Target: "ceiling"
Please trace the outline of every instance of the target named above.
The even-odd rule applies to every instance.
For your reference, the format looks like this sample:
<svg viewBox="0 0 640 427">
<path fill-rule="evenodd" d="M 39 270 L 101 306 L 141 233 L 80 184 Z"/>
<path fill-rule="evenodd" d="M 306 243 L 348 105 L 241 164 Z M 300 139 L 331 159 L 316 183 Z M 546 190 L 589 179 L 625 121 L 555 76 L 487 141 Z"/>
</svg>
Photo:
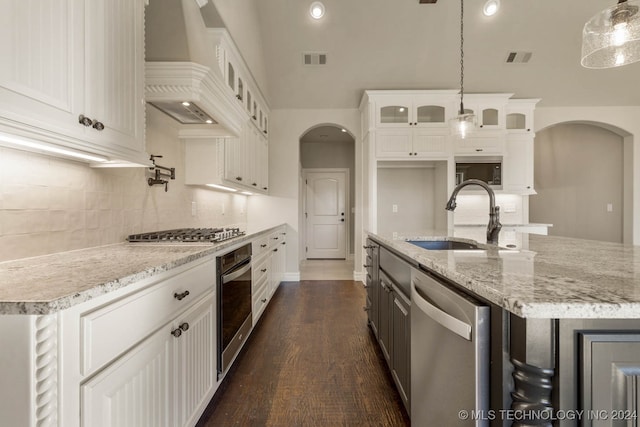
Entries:
<svg viewBox="0 0 640 427">
<path fill-rule="evenodd" d="M 357 108 L 365 89 L 458 89 L 460 81 L 460 2 L 456 0 L 441 0 L 434 4 L 419 4 L 418 0 L 323 0 L 327 11 L 320 21 L 313 20 L 308 13 L 312 0 L 255 0 L 258 11 L 271 108 Z M 502 0 L 501 8 L 494 17 L 485 17 L 482 13 L 483 0 L 465 0 L 465 93 L 497 92 L 514 93 L 514 98 L 541 98 L 540 107 L 561 106 L 640 106 L 640 62 L 615 69 L 591 70 L 580 67 L 581 35 L 583 24 L 600 10 L 615 4 L 616 0 Z M 327 54 L 327 66 L 303 66 L 303 52 L 322 52 Z M 527 64 L 506 64 L 506 56 L 513 51 L 533 52 Z"/>
</svg>

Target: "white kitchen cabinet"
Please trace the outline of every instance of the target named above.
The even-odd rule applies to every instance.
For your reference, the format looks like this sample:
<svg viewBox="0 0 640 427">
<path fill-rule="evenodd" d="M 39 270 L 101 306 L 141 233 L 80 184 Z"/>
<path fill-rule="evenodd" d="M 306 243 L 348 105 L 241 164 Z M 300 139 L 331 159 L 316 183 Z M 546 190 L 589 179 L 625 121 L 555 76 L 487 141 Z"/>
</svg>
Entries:
<svg viewBox="0 0 640 427">
<path fill-rule="evenodd" d="M 173 367 L 175 363 L 173 346 L 175 339 L 170 333 L 170 327 L 167 326 L 158 331 L 111 366 L 83 385 L 81 394 L 82 404 L 81 414 L 82 418 L 81 426 L 133 426 L 164 426 L 169 427 L 173 425 L 175 405 L 172 404 L 174 385 L 174 376 Z"/>
<path fill-rule="evenodd" d="M 533 134 L 533 125 L 535 105 L 539 102 L 539 99 L 515 99 L 508 102 L 506 109 L 506 128 L 509 134 Z"/>
<path fill-rule="evenodd" d="M 534 140 L 532 136 L 524 135 L 509 135 L 506 142 L 506 149 L 503 161 L 503 173 L 504 171 L 503 183 L 505 191 L 518 194 L 536 194 L 534 186 Z"/>
<path fill-rule="evenodd" d="M 106 1 L 66 0 L 55 4 L 34 0 L 0 0 L 3 13 L 0 19 L 0 53 L 4 61 L 0 69 L 0 132 L 6 142 L 11 137 L 37 141 L 53 148 L 63 148 L 104 157 L 110 160 L 121 160 L 144 164 L 148 163 L 148 156 L 144 151 L 144 26 L 144 0 L 124 0 Z"/>
<path fill-rule="evenodd" d="M 377 91 L 378 95 L 375 100 L 376 110 L 376 127 L 424 127 L 447 128 L 449 119 L 454 115 L 455 109 L 452 102 L 452 95 L 455 91 L 435 91 L 410 93 L 410 91 L 387 91 L 383 94 Z"/>
<path fill-rule="evenodd" d="M 284 273 L 286 254 L 286 232 L 283 226 L 268 235 L 252 242 L 252 251 L 253 255 L 252 266 L 252 293 L 253 325 L 257 323 L 278 286 L 283 279 Z"/>
<path fill-rule="evenodd" d="M 176 426 L 194 426 L 208 403 L 216 386 L 216 341 L 215 296 L 212 291 L 190 310 L 177 318 L 172 324 L 173 332 L 179 328 L 184 332 L 174 340 L 176 351 L 175 364 L 176 377 L 178 382 L 172 402 L 178 402 Z M 189 326 L 185 331 L 185 324 Z"/>
<path fill-rule="evenodd" d="M 212 184 L 229 188 L 239 191 L 255 192 L 264 194 L 268 192 L 268 141 L 255 127 L 252 123 L 247 121 L 243 126 L 239 137 L 225 138 L 182 138 L 185 142 L 185 185 L 203 185 Z"/>
<path fill-rule="evenodd" d="M 454 146 L 454 154 L 477 155 L 503 155 L 505 148 L 505 136 L 503 133 L 483 134 L 479 134 L 476 132 L 463 139 L 459 138 L 455 139 Z"/>
<path fill-rule="evenodd" d="M 467 94 L 464 98 L 464 105 L 465 111 L 474 113 L 476 116 L 476 128 L 475 132 L 502 130 L 506 130 L 505 115 L 505 110 L 510 98 L 513 94 Z"/>
<path fill-rule="evenodd" d="M 214 368 L 215 364 L 215 346 L 214 293 L 210 292 L 190 309 L 166 325 L 86 383 L 82 385 L 82 425 L 95 427 L 106 426 L 193 426 L 211 395 L 215 382 Z"/>
<path fill-rule="evenodd" d="M 375 131 L 376 147 L 376 157 L 381 158 L 437 158 L 449 156 L 450 151 L 448 141 L 448 131 L 436 131 L 428 129 L 408 128 L 392 128 L 387 129 L 380 129 Z"/>
</svg>

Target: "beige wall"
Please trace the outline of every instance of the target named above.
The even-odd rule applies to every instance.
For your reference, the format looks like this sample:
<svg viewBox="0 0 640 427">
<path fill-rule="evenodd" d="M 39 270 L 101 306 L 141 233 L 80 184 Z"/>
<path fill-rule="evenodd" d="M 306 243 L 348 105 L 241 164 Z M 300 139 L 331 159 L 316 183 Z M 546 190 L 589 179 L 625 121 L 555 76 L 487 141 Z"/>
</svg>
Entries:
<svg viewBox="0 0 640 427">
<path fill-rule="evenodd" d="M 624 201 L 624 211 L 623 242 L 631 244 L 640 245 L 640 196 L 640 119 L 640 106 L 628 107 L 606 106 L 602 107 L 551 107 L 535 108 L 535 131 L 538 132 L 556 124 L 572 122 L 581 122 L 607 128 L 624 138 L 624 183 L 623 187 Z"/>
<path fill-rule="evenodd" d="M 164 166 L 176 168 L 176 180 L 170 181 L 168 193 L 160 186 L 148 187 L 146 180 L 148 171 L 142 168 L 94 169 L 83 163 L 0 147 L 0 261 L 115 243 L 123 242 L 127 235 L 139 232 L 185 227 L 239 226 L 246 227 L 246 196 L 215 192 L 202 188 L 184 186 L 183 146 L 177 139 L 176 122 L 148 105 L 147 116 L 147 152 L 165 156 L 156 162 Z M 191 206 L 196 201 L 196 215 L 192 217 Z"/>
<path fill-rule="evenodd" d="M 619 242 L 623 241 L 623 138 L 615 133 L 594 125 L 572 123 L 556 125 L 537 133 L 535 141 L 535 187 L 538 194 L 530 198 L 530 218 L 532 222 L 554 224 L 548 231 L 552 235 Z M 613 212 L 608 212 L 607 207 L 609 203 Z"/>
</svg>

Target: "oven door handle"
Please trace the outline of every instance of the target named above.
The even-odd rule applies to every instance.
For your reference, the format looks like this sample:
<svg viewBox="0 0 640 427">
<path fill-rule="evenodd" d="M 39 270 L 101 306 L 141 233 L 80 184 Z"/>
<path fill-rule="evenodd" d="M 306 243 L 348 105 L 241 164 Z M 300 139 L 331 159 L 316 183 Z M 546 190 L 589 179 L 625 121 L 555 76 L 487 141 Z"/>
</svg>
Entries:
<svg viewBox="0 0 640 427">
<path fill-rule="evenodd" d="M 239 268 L 228 273 L 222 276 L 222 283 L 225 284 L 236 279 L 244 274 L 251 269 L 251 263 L 249 259 L 242 268 Z"/>
</svg>

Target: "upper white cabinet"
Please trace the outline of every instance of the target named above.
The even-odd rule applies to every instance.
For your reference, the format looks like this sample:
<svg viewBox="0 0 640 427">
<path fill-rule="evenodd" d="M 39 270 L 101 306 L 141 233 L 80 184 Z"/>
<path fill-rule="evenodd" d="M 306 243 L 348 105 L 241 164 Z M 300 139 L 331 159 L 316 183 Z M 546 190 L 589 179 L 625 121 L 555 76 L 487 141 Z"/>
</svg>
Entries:
<svg viewBox="0 0 640 427">
<path fill-rule="evenodd" d="M 63 0 L 55 3 L 32 0 L 0 0 L 3 13 L 0 19 L 0 54 L 4 60 L 0 68 L 0 131 L 6 144 L 16 137 L 22 140 L 35 140 L 50 147 L 94 154 L 107 160 L 148 164 L 148 156 L 144 150 L 144 0 Z"/>
<path fill-rule="evenodd" d="M 448 145 L 448 137 L 446 132 L 437 132 L 428 129 L 387 128 L 376 131 L 375 137 L 377 141 L 376 148 L 376 156 L 380 158 L 417 158 L 446 157 L 450 152 Z"/>
<path fill-rule="evenodd" d="M 376 127 L 423 127 L 442 128 L 448 126 L 448 120 L 456 114 L 452 96 L 455 91 L 418 91 L 412 94 L 407 91 L 368 91 L 375 104 L 375 121 Z"/>
<path fill-rule="evenodd" d="M 224 81 L 226 82 L 226 90 L 229 97 L 235 98 L 238 105 L 242 106 L 250 120 L 259 132 L 265 135 L 268 135 L 268 121 L 269 111 L 266 101 L 252 75 L 249 69 L 242 58 L 242 56 L 230 37 L 226 29 L 210 28 L 207 31 L 215 47 L 219 69 Z"/>
<path fill-rule="evenodd" d="M 264 194 L 268 192 L 268 141 L 264 135 L 256 129 L 254 125 L 247 121 L 243 126 L 240 136 L 227 138 L 201 138 L 185 139 L 185 184 L 190 185 L 209 185 L 213 184 L 212 188 L 221 189 L 220 186 L 230 190 Z"/>
<path fill-rule="evenodd" d="M 506 128 L 509 133 L 533 133 L 533 119 L 535 106 L 540 99 L 513 99 L 515 100 L 510 100 L 506 108 Z"/>
<path fill-rule="evenodd" d="M 506 142 L 506 148 L 503 163 L 504 179 L 505 191 L 520 194 L 536 194 L 534 187 L 534 142 L 533 137 L 514 135 L 510 135 Z"/>
</svg>

